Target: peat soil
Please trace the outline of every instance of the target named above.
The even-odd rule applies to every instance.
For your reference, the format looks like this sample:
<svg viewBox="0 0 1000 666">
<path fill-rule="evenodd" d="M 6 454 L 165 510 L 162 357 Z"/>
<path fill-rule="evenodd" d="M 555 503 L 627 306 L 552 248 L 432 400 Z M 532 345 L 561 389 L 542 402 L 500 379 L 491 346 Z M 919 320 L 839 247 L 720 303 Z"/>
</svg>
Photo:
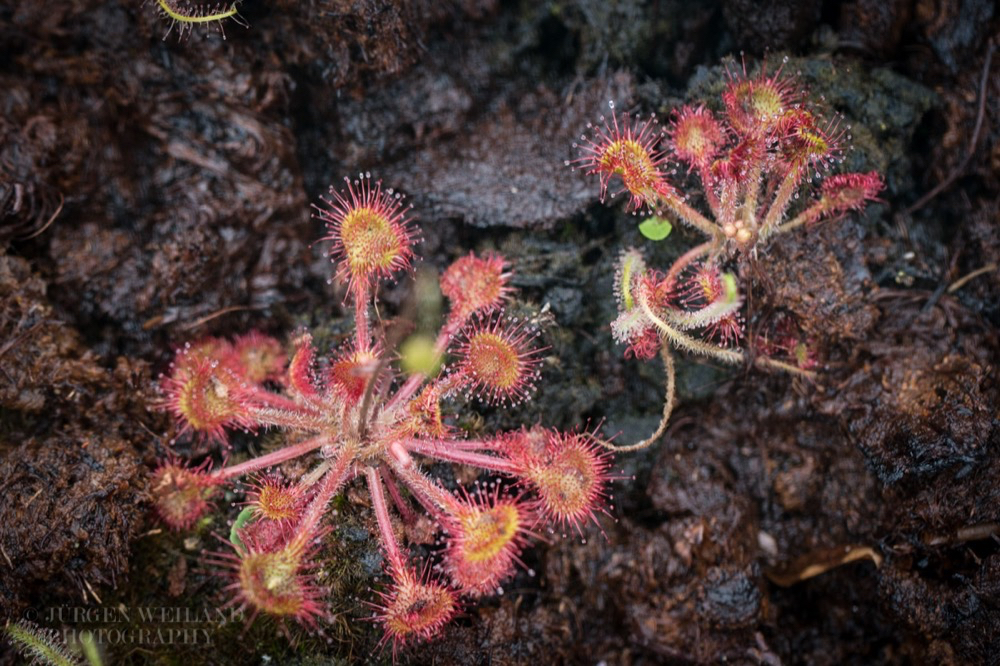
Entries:
<svg viewBox="0 0 1000 666">
<path fill-rule="evenodd" d="M 26 617 L 58 630 L 151 628 L 113 609 L 221 607 L 227 596 L 198 563 L 235 512 L 222 510 L 196 534 L 168 534 L 150 516 L 146 480 L 177 430 L 156 406 L 155 380 L 178 344 L 206 335 L 233 336 L 255 328 L 286 339 L 301 325 L 332 341 L 349 320 L 309 204 L 345 176 L 367 170 L 408 194 L 423 228 L 422 261 L 436 270 L 471 249 L 504 252 L 517 271 L 517 306 L 551 313 L 543 378 L 535 400 L 512 414 L 481 413 L 483 427 L 598 425 L 627 444 L 654 429 L 661 408 L 663 375 L 654 364 L 626 360 L 611 339 L 613 265 L 622 247 L 642 246 L 651 264 L 664 266 L 695 238 L 679 229 L 664 243 L 645 241 L 622 208 L 598 205 L 596 181 L 564 166 L 582 129 L 608 105 L 666 116 L 685 99 L 712 103 L 729 68 L 783 63 L 828 110 L 843 113 L 854 137 L 846 168 L 884 172 L 889 188 L 865 213 L 777 241 L 742 269 L 750 336 L 765 336 L 791 320 L 811 340 L 822 367 L 816 383 L 680 358 L 678 406 L 667 434 L 654 448 L 616 458 L 615 500 L 586 536 L 554 534 L 525 552 L 525 567 L 500 596 L 469 608 L 435 640 L 400 653 L 399 662 L 451 664 L 856 663 L 1000 663 L 1000 277 L 1000 75 L 994 52 L 1000 20 L 989 0 L 795 1 L 531 1 L 247 0 L 240 9 L 248 24 L 177 40 L 151 6 L 135 1 L 69 0 L 0 5 L 0 616 Z M 324 579 L 337 620 L 317 635 L 265 621 L 210 626 L 211 643 L 105 641 L 106 663 L 313 663 L 392 662 L 368 616 L 380 568 L 370 509 L 350 490 L 338 500 L 338 525 L 323 547 Z M 391 308 L 410 293 L 405 279 L 386 293 Z M 3 645 L 0 664 L 19 659 Z M 236 454 L 258 442 L 237 439 Z"/>
</svg>

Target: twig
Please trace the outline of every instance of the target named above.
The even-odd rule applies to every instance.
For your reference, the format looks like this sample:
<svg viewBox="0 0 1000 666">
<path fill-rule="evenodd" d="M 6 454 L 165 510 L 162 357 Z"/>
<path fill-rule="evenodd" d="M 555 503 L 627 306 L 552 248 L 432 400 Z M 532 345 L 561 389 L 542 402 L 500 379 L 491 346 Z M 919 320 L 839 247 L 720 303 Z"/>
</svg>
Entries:
<svg viewBox="0 0 1000 666">
<path fill-rule="evenodd" d="M 792 563 L 788 569 L 765 571 L 767 578 L 777 585 L 784 587 L 789 587 L 799 582 L 825 573 L 837 567 L 863 559 L 869 559 L 878 569 L 882 564 L 883 560 L 882 556 L 869 546 L 859 545 L 852 545 L 841 548 L 817 549 Z"/>
<path fill-rule="evenodd" d="M 215 318 L 234 312 L 240 311 L 258 309 L 253 306 L 229 306 L 204 316 L 192 322 L 185 323 L 178 328 L 181 330 L 191 330 L 200 326 Z"/>
<path fill-rule="evenodd" d="M 947 288 L 946 292 L 950 294 L 959 290 L 967 283 L 978 276 L 998 270 L 998 266 L 996 263 L 992 263 L 975 270 L 960 278 L 951 283 Z"/>
<path fill-rule="evenodd" d="M 965 526 L 950 534 L 944 535 L 928 535 L 924 537 L 924 544 L 931 546 L 935 546 L 973 541 L 984 540 L 995 536 L 1000 533 L 1000 524 L 993 522 Z"/>
<path fill-rule="evenodd" d="M 44 323 L 51 323 L 47 320 L 42 322 L 38 322 L 25 331 L 9 339 L 4 345 L 0 346 L 0 358 L 25 338 L 30 335 Z"/>
<path fill-rule="evenodd" d="M 97 602 L 100 605 L 104 604 L 102 600 L 87 580 L 83 578 L 83 583 Z"/>
<path fill-rule="evenodd" d="M 963 172 L 973 157 L 980 135 L 985 115 L 988 78 L 991 62 L 996 46 L 991 40 L 988 45 L 986 56 L 981 76 L 979 91 L 979 104 L 976 122 L 970 141 L 967 153 L 960 163 L 955 167 L 947 177 L 931 190 L 924 195 L 916 202 L 904 210 L 904 215 L 908 216 L 925 205 L 953 183 Z"/>
<path fill-rule="evenodd" d="M 813 381 L 817 380 L 817 373 L 812 371 L 803 369 L 798 366 L 765 356 L 758 356 L 753 359 L 754 364 L 763 369 L 771 369 L 783 371 Z"/>
<path fill-rule="evenodd" d="M 60 201 L 59 205 L 55 211 L 44 225 L 36 231 L 27 236 L 26 236 L 19 240 L 30 240 L 42 234 L 56 219 L 64 207 L 65 200 L 64 196 L 60 192 Z"/>
</svg>

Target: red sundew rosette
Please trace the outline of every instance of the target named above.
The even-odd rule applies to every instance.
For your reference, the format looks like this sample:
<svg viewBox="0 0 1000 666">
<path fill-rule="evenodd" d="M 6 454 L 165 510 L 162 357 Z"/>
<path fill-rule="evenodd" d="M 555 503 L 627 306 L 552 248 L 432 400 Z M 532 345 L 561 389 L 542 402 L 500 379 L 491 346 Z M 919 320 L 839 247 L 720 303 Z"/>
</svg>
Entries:
<svg viewBox="0 0 1000 666">
<path fill-rule="evenodd" d="M 860 173 L 838 174 L 824 180 L 821 185 L 819 198 L 805 213 L 808 222 L 815 222 L 822 218 L 838 216 L 852 210 L 862 210 L 868 201 L 877 200 L 877 195 L 886 187 L 880 173 L 873 171 L 868 173 Z"/>
<path fill-rule="evenodd" d="M 150 486 L 154 509 L 162 521 L 172 530 L 179 531 L 188 529 L 211 508 L 210 500 L 215 493 L 218 483 L 208 472 L 208 462 L 198 467 L 192 468 L 187 467 L 173 459 L 167 459 L 152 474 Z"/>
<path fill-rule="evenodd" d="M 401 572 L 393 572 L 393 585 L 387 592 L 378 592 L 382 603 L 374 604 L 375 617 L 385 630 L 380 645 L 392 641 L 394 655 L 401 648 L 412 642 L 433 638 L 455 615 L 459 607 L 458 597 L 447 586 L 426 576 L 419 576 L 412 569 L 408 568 Z"/>
<path fill-rule="evenodd" d="M 348 344 L 337 355 L 329 367 L 326 376 L 326 383 L 330 391 L 335 393 L 350 404 L 355 404 L 362 398 L 373 373 L 380 361 L 380 351 L 376 349 L 367 351 L 355 349 L 352 345 Z"/>
<path fill-rule="evenodd" d="M 445 566 L 452 583 L 464 593 L 474 597 L 495 593 L 501 582 L 510 576 L 519 560 L 519 555 L 526 542 L 527 527 L 535 521 L 529 509 L 515 498 L 494 496 L 490 498 L 480 495 L 478 499 L 471 497 L 457 504 L 449 514 L 445 526 L 449 536 L 445 557 Z"/>
<path fill-rule="evenodd" d="M 510 274 L 505 272 L 506 266 L 505 260 L 500 255 L 488 253 L 481 257 L 471 253 L 454 261 L 441 276 L 440 283 L 442 293 L 449 301 L 451 305 L 450 319 L 464 322 L 475 314 L 488 315 L 500 308 L 513 290 L 508 284 Z"/>
<path fill-rule="evenodd" d="M 538 427 L 510 436 L 504 443 L 504 453 L 521 471 L 522 484 L 533 489 L 537 497 L 531 508 L 538 516 L 563 528 L 571 525 L 578 534 L 582 534 L 582 525 L 589 521 L 597 524 L 596 512 L 604 510 L 603 506 L 607 499 L 606 485 L 611 479 L 611 455 L 597 444 L 592 435 L 585 433 L 566 433 Z"/>
<path fill-rule="evenodd" d="M 527 399 L 534 390 L 539 373 L 538 368 L 541 362 L 539 355 L 545 349 L 531 346 L 538 333 L 524 322 L 510 321 L 499 317 L 491 319 L 481 319 L 467 326 L 454 352 L 459 359 L 454 375 L 462 380 L 472 395 L 489 404 L 517 404 Z"/>
<path fill-rule="evenodd" d="M 256 331 L 235 338 L 231 349 L 224 362 L 227 367 L 250 383 L 257 385 L 269 380 L 280 380 L 283 376 L 287 359 L 282 346 L 276 339 L 262 334 Z"/>
<path fill-rule="evenodd" d="M 727 141 L 724 129 L 709 110 L 702 105 L 697 107 L 685 106 L 677 111 L 668 130 L 669 145 L 677 159 L 691 167 L 703 170 L 709 167 Z"/>
<path fill-rule="evenodd" d="M 747 77 L 745 73 L 732 75 L 722 96 L 729 125 L 742 137 L 754 135 L 763 137 L 772 135 L 779 127 L 780 122 L 786 110 L 793 107 L 795 100 L 793 79 L 781 77 L 781 67 L 771 76 L 762 68 L 761 72 L 753 78 Z"/>
<path fill-rule="evenodd" d="M 249 393 L 244 379 L 225 366 L 223 362 L 198 354 L 182 351 L 173 365 L 171 375 L 161 380 L 160 388 L 163 395 L 159 407 L 171 413 L 182 426 L 182 433 L 189 430 L 210 441 L 217 441 L 228 447 L 227 429 L 241 428 L 248 429 L 254 426 Z"/>
<path fill-rule="evenodd" d="M 346 179 L 347 192 L 330 189 L 332 199 L 320 197 L 327 208 L 315 206 L 316 216 L 327 224 L 330 234 L 322 239 L 333 241 L 329 255 L 338 265 L 337 278 L 347 279 L 350 293 L 357 298 L 363 297 L 378 280 L 391 277 L 395 273 L 410 267 L 413 256 L 412 246 L 417 240 L 416 234 L 410 225 L 409 208 L 404 205 L 402 197 L 391 190 L 382 190 L 381 181 L 372 182 L 368 174 L 356 180 Z"/>
<path fill-rule="evenodd" d="M 631 196 L 628 208 L 635 211 L 645 207 L 655 209 L 662 194 L 670 189 L 661 170 L 666 161 L 666 152 L 658 147 L 663 132 L 655 116 L 651 116 L 644 122 L 638 118 L 633 121 L 626 112 L 620 123 L 617 113 L 612 111 L 610 124 L 602 116 L 603 128 L 588 123 L 588 129 L 595 131 L 593 137 L 581 136 L 582 144 L 573 143 L 573 147 L 580 149 L 580 158 L 566 163 L 586 170 L 587 175 L 598 174 L 600 178 L 600 201 L 605 201 L 611 177 L 621 176 L 624 188 Z"/>
</svg>

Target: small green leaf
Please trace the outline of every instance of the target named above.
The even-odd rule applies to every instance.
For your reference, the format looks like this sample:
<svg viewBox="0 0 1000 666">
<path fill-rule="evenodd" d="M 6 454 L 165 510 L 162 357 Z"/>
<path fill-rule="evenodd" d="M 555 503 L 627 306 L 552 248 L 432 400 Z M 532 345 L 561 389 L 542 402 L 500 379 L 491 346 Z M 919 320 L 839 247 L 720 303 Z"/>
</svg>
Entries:
<svg viewBox="0 0 1000 666">
<path fill-rule="evenodd" d="M 638 228 L 641 234 L 646 238 L 653 241 L 659 241 L 668 237 L 672 230 L 672 224 L 668 220 L 659 217 L 653 216 L 640 223 Z"/>
<path fill-rule="evenodd" d="M 239 536 L 238 531 L 251 521 L 254 511 L 253 507 L 247 506 L 238 515 L 231 528 L 229 538 L 232 544 L 241 552 L 246 552 L 246 547 Z"/>
</svg>

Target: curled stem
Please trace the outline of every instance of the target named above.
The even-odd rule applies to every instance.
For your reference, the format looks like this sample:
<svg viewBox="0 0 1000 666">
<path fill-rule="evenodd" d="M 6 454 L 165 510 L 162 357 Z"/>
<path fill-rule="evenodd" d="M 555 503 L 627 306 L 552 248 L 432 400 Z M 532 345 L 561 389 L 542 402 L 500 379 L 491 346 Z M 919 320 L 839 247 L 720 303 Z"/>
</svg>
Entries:
<svg viewBox="0 0 1000 666">
<path fill-rule="evenodd" d="M 730 364 L 736 364 L 746 360 L 746 355 L 739 351 L 718 348 L 690 337 L 673 328 L 653 312 L 644 293 L 640 293 L 637 301 L 648 318 L 659 328 L 664 339 L 661 349 L 661 355 L 664 365 L 666 377 L 666 389 L 663 410 L 659 425 L 650 437 L 631 445 L 619 446 L 605 440 L 598 440 L 599 444 L 607 449 L 618 452 L 628 452 L 647 448 L 656 442 L 664 434 L 672 414 L 676 383 L 676 373 L 668 343 L 673 343 L 682 348 L 712 356 Z M 813 380 L 817 377 L 814 372 L 803 369 L 791 364 L 767 357 L 762 356 L 754 359 L 754 365 L 763 369 L 779 370 Z"/>
<path fill-rule="evenodd" d="M 648 438 L 631 445 L 618 446 L 608 441 L 599 439 L 598 443 L 605 448 L 617 452 L 625 452 L 639 450 L 647 448 L 656 442 L 665 432 L 672 413 L 675 394 L 675 383 L 676 375 L 673 360 L 667 345 L 663 344 L 661 348 L 661 357 L 663 361 L 666 377 L 665 384 L 666 388 L 662 416 L 658 427 Z"/>
</svg>

